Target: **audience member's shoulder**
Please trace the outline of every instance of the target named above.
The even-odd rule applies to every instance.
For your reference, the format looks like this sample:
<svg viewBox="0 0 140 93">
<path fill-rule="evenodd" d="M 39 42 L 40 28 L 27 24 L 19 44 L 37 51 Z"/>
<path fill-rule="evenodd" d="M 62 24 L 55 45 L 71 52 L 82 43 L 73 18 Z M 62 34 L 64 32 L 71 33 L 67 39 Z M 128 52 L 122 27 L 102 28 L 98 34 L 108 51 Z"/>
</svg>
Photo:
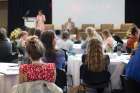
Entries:
<svg viewBox="0 0 140 93">
<path fill-rule="evenodd" d="M 22 71 L 26 71 L 27 67 L 28 69 L 29 64 L 24 64 L 20 65 L 20 70 Z"/>
<path fill-rule="evenodd" d="M 64 50 L 60 49 L 57 49 L 56 52 L 57 55 L 65 54 Z"/>
<path fill-rule="evenodd" d="M 54 68 L 55 70 L 55 64 L 53 63 L 45 63 L 42 65 L 48 68 L 46 69 L 50 69 Z"/>
</svg>

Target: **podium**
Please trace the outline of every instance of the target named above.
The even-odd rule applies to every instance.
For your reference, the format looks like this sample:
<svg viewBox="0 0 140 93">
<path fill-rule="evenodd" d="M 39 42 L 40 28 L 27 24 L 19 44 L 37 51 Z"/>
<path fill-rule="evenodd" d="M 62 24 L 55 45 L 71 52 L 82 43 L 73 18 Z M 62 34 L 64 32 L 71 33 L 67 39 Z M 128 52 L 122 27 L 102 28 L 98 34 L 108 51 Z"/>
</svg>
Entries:
<svg viewBox="0 0 140 93">
<path fill-rule="evenodd" d="M 29 28 L 35 28 L 36 26 L 36 17 L 25 17 L 24 20 L 24 25 Z"/>
</svg>

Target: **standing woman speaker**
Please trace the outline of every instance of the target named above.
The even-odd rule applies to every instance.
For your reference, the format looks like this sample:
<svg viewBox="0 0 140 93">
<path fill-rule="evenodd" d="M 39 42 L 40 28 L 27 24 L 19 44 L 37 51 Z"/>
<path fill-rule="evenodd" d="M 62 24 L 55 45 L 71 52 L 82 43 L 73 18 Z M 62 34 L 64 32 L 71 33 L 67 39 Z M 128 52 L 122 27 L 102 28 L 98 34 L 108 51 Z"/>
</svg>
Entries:
<svg viewBox="0 0 140 93">
<path fill-rule="evenodd" d="M 45 16 L 42 11 L 43 10 L 39 10 L 38 13 L 38 15 L 36 17 L 36 29 L 42 31 L 46 30 L 45 29 L 45 24 L 44 24 L 46 20 Z"/>
</svg>

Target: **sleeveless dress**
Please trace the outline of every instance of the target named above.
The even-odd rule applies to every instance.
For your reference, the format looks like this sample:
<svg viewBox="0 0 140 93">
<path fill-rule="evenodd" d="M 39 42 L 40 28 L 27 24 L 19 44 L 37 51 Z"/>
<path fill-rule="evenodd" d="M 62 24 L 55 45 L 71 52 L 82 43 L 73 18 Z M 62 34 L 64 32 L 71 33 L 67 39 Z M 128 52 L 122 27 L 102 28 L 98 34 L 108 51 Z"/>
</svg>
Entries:
<svg viewBox="0 0 140 93">
<path fill-rule="evenodd" d="M 20 66 L 20 71 L 19 69 L 20 73 L 21 74 L 26 75 L 27 81 L 27 82 L 39 80 L 45 80 L 49 82 L 55 82 L 56 74 L 56 69 L 55 64 L 51 63 L 46 63 L 48 64 L 24 64 Z"/>
</svg>

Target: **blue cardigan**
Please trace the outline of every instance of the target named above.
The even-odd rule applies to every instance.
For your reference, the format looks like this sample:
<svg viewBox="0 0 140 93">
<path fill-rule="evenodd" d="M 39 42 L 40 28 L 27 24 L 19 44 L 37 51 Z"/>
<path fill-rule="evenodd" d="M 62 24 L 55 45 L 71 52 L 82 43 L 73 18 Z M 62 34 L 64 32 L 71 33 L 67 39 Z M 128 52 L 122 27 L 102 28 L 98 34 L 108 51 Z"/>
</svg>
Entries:
<svg viewBox="0 0 140 93">
<path fill-rule="evenodd" d="M 129 62 L 126 68 L 126 72 L 125 73 L 128 78 L 135 80 L 140 83 L 140 43 L 138 47 L 138 48 L 134 56 L 133 55 Z"/>
</svg>

